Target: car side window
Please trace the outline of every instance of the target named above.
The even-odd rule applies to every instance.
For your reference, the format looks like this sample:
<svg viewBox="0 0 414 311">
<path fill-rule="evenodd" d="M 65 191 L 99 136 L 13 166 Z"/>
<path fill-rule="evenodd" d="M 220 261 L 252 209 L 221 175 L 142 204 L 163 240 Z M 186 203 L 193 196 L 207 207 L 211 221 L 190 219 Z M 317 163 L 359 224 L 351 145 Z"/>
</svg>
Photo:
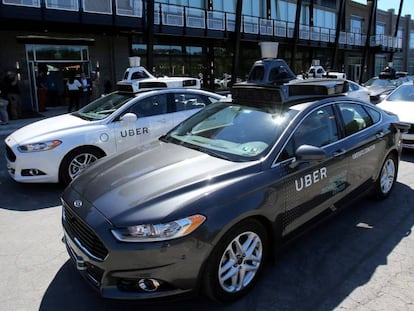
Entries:
<svg viewBox="0 0 414 311">
<path fill-rule="evenodd" d="M 357 91 L 358 90 L 358 86 L 352 83 L 349 83 L 349 87 L 351 91 Z"/>
<path fill-rule="evenodd" d="M 305 144 L 320 147 L 336 142 L 339 138 L 335 115 L 331 106 L 326 106 L 318 108 L 308 115 L 297 128 L 285 147 L 281 154 L 281 158 L 278 160 L 282 161 L 294 157 L 296 149 L 300 146 Z"/>
<path fill-rule="evenodd" d="M 376 110 L 372 108 L 369 108 L 368 106 L 367 110 L 371 117 L 373 121 L 373 123 L 376 123 L 380 121 L 381 120 L 381 116 L 380 112 L 379 112 Z"/>
<path fill-rule="evenodd" d="M 198 94 L 188 93 L 183 92 L 181 93 L 175 93 L 174 95 L 174 99 L 175 107 L 176 111 L 181 111 L 202 108 L 209 104 L 208 98 L 202 96 Z"/>
<path fill-rule="evenodd" d="M 129 112 L 135 113 L 139 117 L 146 117 L 150 116 L 163 114 L 167 113 L 167 94 L 159 94 L 157 95 L 149 96 L 139 101 L 134 105 L 130 108 Z"/>
<path fill-rule="evenodd" d="M 346 136 L 352 135 L 353 134 L 364 129 L 373 124 L 373 122 L 370 116 L 361 105 L 353 104 L 338 104 L 339 108 L 342 118 Z"/>
</svg>

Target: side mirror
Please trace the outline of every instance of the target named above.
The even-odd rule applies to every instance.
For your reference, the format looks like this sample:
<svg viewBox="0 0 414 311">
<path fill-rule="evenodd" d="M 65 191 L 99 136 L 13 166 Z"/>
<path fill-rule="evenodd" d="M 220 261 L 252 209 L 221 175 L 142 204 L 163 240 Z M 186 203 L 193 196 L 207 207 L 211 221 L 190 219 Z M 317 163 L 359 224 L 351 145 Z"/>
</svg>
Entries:
<svg viewBox="0 0 414 311">
<path fill-rule="evenodd" d="M 326 159 L 326 154 L 324 150 L 318 147 L 317 147 L 310 145 L 302 145 L 297 148 L 295 155 L 296 160 L 289 165 L 293 168 L 294 168 L 303 163 L 320 162 Z"/>
<path fill-rule="evenodd" d="M 133 113 L 127 113 L 120 117 L 121 124 L 125 124 L 134 123 L 137 121 L 137 115 Z"/>
</svg>

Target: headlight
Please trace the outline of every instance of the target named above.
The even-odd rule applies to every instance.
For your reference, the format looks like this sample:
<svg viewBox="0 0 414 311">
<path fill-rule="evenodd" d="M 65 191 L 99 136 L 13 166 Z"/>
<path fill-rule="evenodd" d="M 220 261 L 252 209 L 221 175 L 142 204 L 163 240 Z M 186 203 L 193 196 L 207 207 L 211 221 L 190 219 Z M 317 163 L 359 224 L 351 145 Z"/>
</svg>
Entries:
<svg viewBox="0 0 414 311">
<path fill-rule="evenodd" d="M 23 153 L 33 152 L 44 151 L 53 149 L 58 146 L 62 143 L 60 140 L 54 140 L 52 141 L 42 142 L 30 144 L 22 145 L 18 147 L 18 150 Z"/>
<path fill-rule="evenodd" d="M 174 239 L 188 235 L 200 226 L 205 221 L 206 217 L 201 215 L 194 215 L 164 224 L 145 224 L 133 226 L 122 229 L 112 230 L 112 233 L 117 240 L 125 242 L 147 242 L 162 241 Z"/>
</svg>

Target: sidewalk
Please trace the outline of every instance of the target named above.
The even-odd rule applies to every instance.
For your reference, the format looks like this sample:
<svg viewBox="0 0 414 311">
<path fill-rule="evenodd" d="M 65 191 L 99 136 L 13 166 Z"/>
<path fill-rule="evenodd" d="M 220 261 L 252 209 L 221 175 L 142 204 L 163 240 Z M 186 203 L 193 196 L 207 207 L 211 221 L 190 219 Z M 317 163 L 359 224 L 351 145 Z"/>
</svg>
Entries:
<svg viewBox="0 0 414 311">
<path fill-rule="evenodd" d="M 47 111 L 41 112 L 38 117 L 26 118 L 14 120 L 9 120 L 9 124 L 5 125 L 0 125 L 0 136 L 6 136 L 10 134 L 16 130 L 28 124 L 47 118 L 67 113 L 67 106 L 59 106 L 57 107 L 47 107 Z"/>
</svg>

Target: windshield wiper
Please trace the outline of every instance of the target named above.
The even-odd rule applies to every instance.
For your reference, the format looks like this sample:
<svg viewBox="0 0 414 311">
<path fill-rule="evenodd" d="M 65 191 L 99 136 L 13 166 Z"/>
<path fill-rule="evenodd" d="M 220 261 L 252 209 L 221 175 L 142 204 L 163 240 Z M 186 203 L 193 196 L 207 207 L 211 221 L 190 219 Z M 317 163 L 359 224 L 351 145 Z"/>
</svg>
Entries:
<svg viewBox="0 0 414 311">
<path fill-rule="evenodd" d="M 78 117 L 84 120 L 91 121 L 95 119 L 92 118 L 87 116 L 87 115 L 79 113 L 80 112 L 74 112 L 70 114 L 77 117 Z"/>
</svg>

